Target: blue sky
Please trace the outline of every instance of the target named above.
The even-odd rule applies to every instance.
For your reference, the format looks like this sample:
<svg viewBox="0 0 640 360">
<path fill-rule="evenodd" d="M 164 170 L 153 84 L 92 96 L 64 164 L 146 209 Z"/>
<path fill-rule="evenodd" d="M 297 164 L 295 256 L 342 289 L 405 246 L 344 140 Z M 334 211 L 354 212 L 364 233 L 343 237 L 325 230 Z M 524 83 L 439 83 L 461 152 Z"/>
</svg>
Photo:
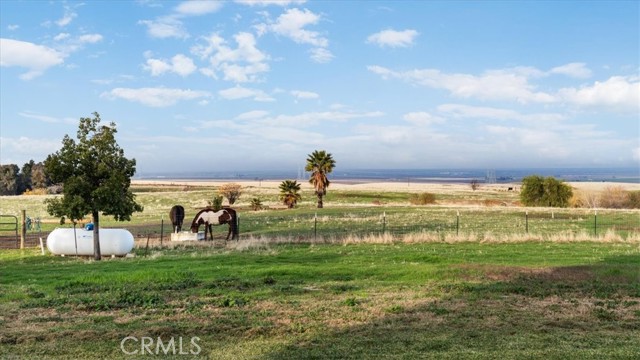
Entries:
<svg viewBox="0 0 640 360">
<path fill-rule="evenodd" d="M 315 148 L 330 151 L 341 168 L 513 168 L 536 167 L 640 167 L 640 6 L 637 1 L 447 2 L 425 1 L 84 1 L 0 1 L 0 163 L 22 164 L 31 159 L 40 161 L 59 148 L 64 134 L 76 135 L 78 119 L 99 111 L 103 121 L 117 123 L 118 141 L 128 157 L 136 158 L 139 172 L 296 170 Z"/>
</svg>

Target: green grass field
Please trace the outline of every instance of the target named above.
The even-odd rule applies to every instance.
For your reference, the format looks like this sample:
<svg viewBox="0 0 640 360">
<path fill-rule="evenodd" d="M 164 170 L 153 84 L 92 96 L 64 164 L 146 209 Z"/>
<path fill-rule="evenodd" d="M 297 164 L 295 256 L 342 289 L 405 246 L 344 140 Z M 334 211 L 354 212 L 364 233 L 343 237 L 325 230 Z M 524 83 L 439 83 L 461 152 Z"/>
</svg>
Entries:
<svg viewBox="0 0 640 360">
<path fill-rule="evenodd" d="M 213 242 L 157 247 L 157 240 L 147 249 L 145 240 L 160 233 L 159 219 L 165 219 L 165 234 L 170 231 L 166 214 L 173 204 L 182 203 L 189 214 L 204 206 L 215 192 L 215 187 L 144 186 L 134 189 L 145 211 L 134 215 L 131 222 L 117 223 L 103 216 L 101 225 L 130 228 L 138 239 L 134 257 L 93 261 L 86 258 L 42 256 L 39 249 L 0 250 L 0 359 L 144 359 L 148 358 L 257 359 L 413 359 L 417 358 L 452 359 L 567 359 L 637 358 L 640 354 L 640 222 L 639 211 L 598 211 L 597 227 L 594 212 L 587 209 L 528 209 L 515 206 L 517 195 L 509 192 L 464 190 L 437 195 L 437 205 L 411 206 L 408 202 L 410 191 L 329 191 L 323 210 L 315 209 L 315 197 L 307 191 L 297 210 L 282 210 L 275 189 L 248 188 L 238 204 L 242 241 L 229 243 Z M 42 196 L 2 197 L 0 214 L 17 214 L 24 208 L 30 216 L 47 218 Z M 255 212 L 248 209 L 250 198 L 259 196 L 270 209 Z M 44 233 L 60 225 L 50 220 L 42 224 Z M 214 230 L 219 240 L 227 230 L 219 226 Z"/>
<path fill-rule="evenodd" d="M 589 209 L 573 209 L 525 208 L 516 206 L 518 195 L 514 192 L 499 191 L 489 188 L 472 191 L 466 187 L 452 187 L 451 191 L 436 195 L 437 204 L 425 206 L 409 205 L 410 187 L 405 191 L 330 190 L 325 200 L 325 209 L 315 209 L 316 198 L 310 190 L 303 191 L 303 200 L 295 210 L 283 210 L 278 198 L 277 188 L 245 187 L 243 195 L 234 207 L 239 211 L 241 235 L 251 237 L 282 237 L 305 238 L 322 237 L 327 238 L 386 233 L 399 236 L 410 233 L 429 232 L 441 237 L 459 234 L 481 240 L 488 238 L 527 234 L 545 236 L 570 235 L 591 236 L 596 239 L 605 235 L 609 231 L 625 239 L 631 237 L 640 239 L 640 212 L 636 210 L 600 210 L 596 220 L 594 211 Z M 171 230 L 168 217 L 169 209 L 175 204 L 185 205 L 187 216 L 184 222 L 189 223 L 198 209 L 205 208 L 217 189 L 211 186 L 174 186 L 138 186 L 133 188 L 139 201 L 144 207 L 144 212 L 133 214 L 131 222 L 117 222 L 107 216 L 101 217 L 101 227 L 123 227 L 129 229 L 136 237 L 145 238 L 149 235 L 157 239 L 162 230 L 167 238 Z M 20 215 L 20 210 L 25 209 L 29 217 L 47 219 L 41 226 L 44 234 L 61 225 L 46 213 L 44 202 L 45 196 L 15 196 L 2 198 L 0 205 L 0 214 Z M 248 205 L 252 197 L 259 197 L 269 209 L 260 211 L 252 211 Z M 226 236 L 226 229 L 217 228 L 218 237 Z M 10 236 L 11 232 L 0 229 L 0 236 Z M 67 222 L 66 227 L 72 226 Z"/>
<path fill-rule="evenodd" d="M 8 250 L 0 252 L 0 358 L 103 358 L 320 359 L 356 358 L 403 359 L 427 358 L 518 359 L 632 359 L 640 355 L 640 247 L 633 243 L 576 243 L 528 242 L 509 244 L 479 243 L 364 244 L 350 245 L 258 245 L 243 251 L 226 248 L 198 247 L 153 250 L 145 257 L 143 249 L 137 249 L 135 258 L 107 259 L 98 263 L 81 258 L 41 256 L 38 250 Z M 197 356 L 161 351 L 159 356 L 140 353 L 140 344 L 131 340 L 124 343 L 124 350 L 139 353 L 131 356 L 122 352 L 121 343 L 126 336 L 164 341 L 184 339 L 184 352 L 199 350 L 188 343 L 195 337 L 200 350 Z"/>
</svg>

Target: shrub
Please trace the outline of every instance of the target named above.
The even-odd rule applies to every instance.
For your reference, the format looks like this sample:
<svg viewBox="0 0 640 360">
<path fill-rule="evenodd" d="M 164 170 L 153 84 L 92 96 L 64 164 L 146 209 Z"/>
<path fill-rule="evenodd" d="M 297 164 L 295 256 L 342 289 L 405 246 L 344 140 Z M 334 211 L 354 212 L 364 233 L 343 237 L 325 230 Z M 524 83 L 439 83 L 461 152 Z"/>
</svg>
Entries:
<svg viewBox="0 0 640 360">
<path fill-rule="evenodd" d="M 410 203 L 414 205 L 424 205 L 433 204 L 436 202 L 436 198 L 435 194 L 429 193 L 422 193 L 420 194 L 412 194 L 409 199 Z"/>
<path fill-rule="evenodd" d="M 626 204 L 626 208 L 635 209 L 640 209 L 640 191 L 629 191 L 627 194 Z"/>
<path fill-rule="evenodd" d="M 600 205 L 600 196 L 597 192 L 585 190 L 575 190 L 569 202 L 569 206 L 575 208 L 598 208 Z"/>
<path fill-rule="evenodd" d="M 218 194 L 228 199 L 229 205 L 232 205 L 238 200 L 242 193 L 242 185 L 235 183 L 229 183 L 221 185 L 218 189 Z"/>
<path fill-rule="evenodd" d="M 258 198 L 253 198 L 251 201 L 250 205 L 252 209 L 252 210 L 257 211 L 262 209 L 263 207 L 261 200 Z"/>
<path fill-rule="evenodd" d="M 609 186 L 605 188 L 600 197 L 600 207 L 605 208 L 619 209 L 624 208 L 627 202 L 627 194 L 624 189 L 620 186 Z"/>
<path fill-rule="evenodd" d="M 522 187 L 520 195 L 521 201 L 525 206 L 567 207 L 572 196 L 573 192 L 570 186 L 552 177 L 545 178 L 535 175 L 524 177 L 522 183 Z"/>
<path fill-rule="evenodd" d="M 220 195 L 215 195 L 212 200 L 208 202 L 209 207 L 213 210 L 216 211 L 218 211 L 222 209 L 222 207 L 223 197 Z"/>
</svg>

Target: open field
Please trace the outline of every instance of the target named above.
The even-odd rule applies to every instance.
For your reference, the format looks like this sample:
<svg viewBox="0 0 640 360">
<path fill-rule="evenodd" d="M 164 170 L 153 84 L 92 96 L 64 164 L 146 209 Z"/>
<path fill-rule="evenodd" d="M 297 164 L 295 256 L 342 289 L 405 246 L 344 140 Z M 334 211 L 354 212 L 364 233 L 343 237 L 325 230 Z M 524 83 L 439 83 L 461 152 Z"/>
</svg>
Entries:
<svg viewBox="0 0 640 360">
<path fill-rule="evenodd" d="M 307 358 L 311 359 L 362 358 L 394 359 L 439 358 L 509 359 L 632 358 L 639 355 L 640 321 L 640 214 L 639 210 L 599 211 L 584 209 L 536 209 L 519 207 L 517 192 L 507 191 L 508 185 L 484 186 L 473 192 L 468 185 L 440 184 L 332 184 L 323 209 L 315 209 L 315 198 L 308 183 L 303 185 L 303 200 L 295 210 L 284 210 L 277 199 L 277 182 L 243 183 L 245 191 L 238 205 L 242 240 L 226 243 L 220 239 L 227 229 L 217 228 L 215 242 L 175 243 L 159 245 L 159 219 L 165 221 L 165 235 L 170 231 L 167 219 L 168 209 L 177 202 L 187 207 L 187 218 L 214 196 L 218 183 L 170 183 L 135 183 L 134 190 L 146 210 L 124 225 L 102 217 L 102 225 L 128 228 L 137 235 L 135 257 L 94 261 L 82 258 L 42 256 L 39 249 L 0 250 L 0 358 L 18 359 L 27 358 L 148 358 L 152 353 L 159 358 L 260 359 Z M 0 214 L 19 213 L 19 208 L 45 220 L 41 225 L 44 233 L 59 225 L 45 214 L 42 196 L 2 197 Z M 437 204 L 417 207 L 408 203 L 409 193 L 435 192 Z M 269 210 L 251 211 L 247 206 L 252 197 L 260 197 Z M 145 350 L 141 341 L 153 341 Z M 168 345 L 173 338 L 175 354 Z"/>
<path fill-rule="evenodd" d="M 92 262 L 83 259 L 40 256 L 38 251 L 0 251 L 0 358 L 145 358 L 149 356 L 127 356 L 120 345 L 127 336 L 165 341 L 184 339 L 184 351 L 199 351 L 198 356 L 177 354 L 173 358 L 247 359 L 322 358 L 350 358 L 409 359 L 418 358 L 593 359 L 638 357 L 640 332 L 640 247 L 636 244 L 562 243 L 529 242 L 513 244 L 456 243 L 324 245 L 276 245 L 260 244 L 241 251 L 229 248 L 193 247 L 158 250 L 143 258 L 141 249 L 136 250 L 137 257 Z M 140 350 L 140 345 L 131 339 L 123 344 L 125 352 Z M 195 336 L 199 349 L 188 344 Z"/>
<path fill-rule="evenodd" d="M 303 199 L 295 210 L 286 210 L 278 199 L 278 181 L 243 181 L 243 197 L 233 206 L 239 211 L 241 236 L 250 237 L 334 238 L 355 235 L 360 236 L 385 233 L 400 236 L 410 233 L 434 233 L 442 239 L 448 236 L 461 235 L 470 240 L 482 240 L 515 235 L 542 236 L 569 236 L 597 240 L 602 236 L 640 237 L 640 210 L 599 210 L 597 214 L 591 209 L 562 209 L 524 208 L 519 205 L 518 191 L 508 191 L 509 187 L 518 189 L 518 184 L 483 185 L 475 191 L 467 184 L 396 183 L 333 183 L 326 197 L 324 209 L 315 209 L 316 198 L 309 183 L 303 182 Z M 144 207 L 144 212 L 133 214 L 132 222 L 118 223 L 105 216 L 101 217 L 101 225 L 107 227 L 126 227 L 138 238 L 168 238 L 171 228 L 168 218 L 168 211 L 175 203 L 184 205 L 187 213 L 186 222 L 215 195 L 217 187 L 226 182 L 166 181 L 137 181 L 132 185 L 138 200 Z M 42 219 L 40 226 L 41 232 L 31 230 L 28 244 L 35 246 L 38 237 L 42 237 L 59 225 L 58 220 L 48 216 L 43 202 L 47 196 L 15 196 L 1 198 L 0 213 L 19 216 L 21 209 L 25 209 L 29 217 Z M 425 206 L 410 205 L 409 195 L 422 192 L 436 193 L 436 204 Z M 605 183 L 572 183 L 573 186 L 599 191 L 613 184 Z M 260 198 L 266 210 L 252 211 L 248 205 L 253 197 Z M 4 244 L 15 246 L 15 233 L 0 231 Z M 629 190 L 640 189 L 640 184 L 618 184 Z M 226 235 L 226 229 L 216 228 L 217 238 Z M 80 225 L 90 220 L 86 218 Z"/>
</svg>

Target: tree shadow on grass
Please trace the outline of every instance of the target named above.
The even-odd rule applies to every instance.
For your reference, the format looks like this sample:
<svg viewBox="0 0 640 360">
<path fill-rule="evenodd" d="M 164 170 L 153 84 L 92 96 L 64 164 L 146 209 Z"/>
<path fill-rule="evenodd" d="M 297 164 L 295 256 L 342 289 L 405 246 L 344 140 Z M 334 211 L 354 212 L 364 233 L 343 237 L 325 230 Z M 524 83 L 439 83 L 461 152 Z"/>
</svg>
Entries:
<svg viewBox="0 0 640 360">
<path fill-rule="evenodd" d="M 389 304 L 385 315 L 367 323 L 309 335 L 298 335 L 289 344 L 261 357 L 267 359 L 330 359 L 501 358 L 558 358 L 632 358 L 638 355 L 638 339 L 640 335 L 640 255 L 610 257 L 595 265 L 559 267 L 536 269 L 517 267 L 482 265 L 476 266 L 458 265 L 459 275 L 466 281 L 449 283 L 443 286 L 443 295 L 440 299 L 426 298 L 413 302 L 411 306 Z M 360 311 L 368 311 L 365 301 L 363 307 Z"/>
</svg>

